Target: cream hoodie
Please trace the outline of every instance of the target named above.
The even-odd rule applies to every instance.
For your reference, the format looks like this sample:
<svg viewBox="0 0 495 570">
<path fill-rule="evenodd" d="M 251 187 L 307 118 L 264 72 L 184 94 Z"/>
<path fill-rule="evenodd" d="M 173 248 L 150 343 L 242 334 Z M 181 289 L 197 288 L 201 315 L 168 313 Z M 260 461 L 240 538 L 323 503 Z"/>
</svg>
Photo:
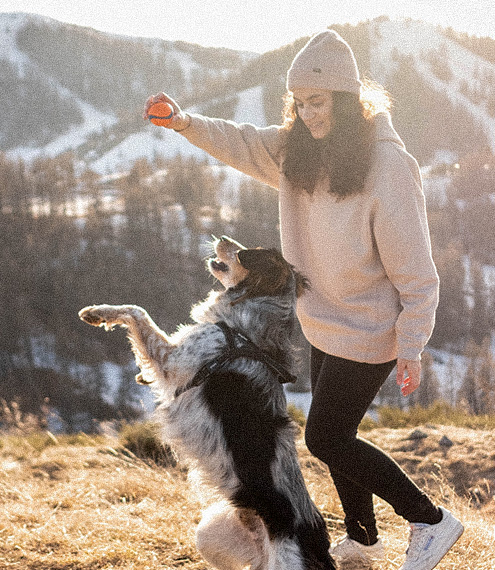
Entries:
<svg viewBox="0 0 495 570">
<path fill-rule="evenodd" d="M 438 299 L 438 277 L 431 255 L 431 249 L 422 184 L 418 166 L 393 128 L 388 113 L 376 116 L 376 140 L 372 167 L 363 193 L 340 200 L 328 192 L 328 180 L 321 180 L 312 195 L 292 190 L 281 169 L 286 132 L 276 126 L 263 128 L 191 114 L 191 125 L 181 132 L 189 141 L 219 160 L 279 190 L 279 199 L 282 251 L 287 260 L 310 279 L 311 289 L 298 300 L 298 315 L 304 334 L 310 343 L 326 353 L 359 362 L 382 363 L 398 357 L 413 360 L 418 359 L 432 332 Z"/>
</svg>

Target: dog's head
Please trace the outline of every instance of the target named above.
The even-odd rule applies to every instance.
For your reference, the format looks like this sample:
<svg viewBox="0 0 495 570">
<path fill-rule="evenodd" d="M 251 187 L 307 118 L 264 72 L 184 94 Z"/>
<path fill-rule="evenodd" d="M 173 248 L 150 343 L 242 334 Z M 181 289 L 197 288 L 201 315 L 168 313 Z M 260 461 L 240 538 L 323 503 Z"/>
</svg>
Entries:
<svg viewBox="0 0 495 570">
<path fill-rule="evenodd" d="M 216 256 L 208 261 L 208 267 L 212 275 L 219 280 L 225 288 L 239 291 L 240 295 L 235 301 L 236 303 L 247 298 L 266 296 L 276 296 L 288 293 L 292 287 L 298 297 L 310 286 L 307 279 L 297 272 L 293 268 L 276 249 L 265 249 L 261 248 L 251 249 L 247 248 L 230 238 L 223 236 L 214 242 L 214 248 Z"/>
</svg>

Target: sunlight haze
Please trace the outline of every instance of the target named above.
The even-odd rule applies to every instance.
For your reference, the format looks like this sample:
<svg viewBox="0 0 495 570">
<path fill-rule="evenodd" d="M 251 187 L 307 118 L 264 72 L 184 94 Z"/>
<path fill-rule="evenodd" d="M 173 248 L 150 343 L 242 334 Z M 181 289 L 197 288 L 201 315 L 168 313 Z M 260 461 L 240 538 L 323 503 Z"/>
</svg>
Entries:
<svg viewBox="0 0 495 570">
<path fill-rule="evenodd" d="M 332 24 L 345 23 L 353 24 L 385 15 L 392 19 L 411 18 L 455 29 L 469 34 L 495 37 L 495 2 L 491 0 L 480 0 L 474 4 L 465 0 L 374 0 L 356 0 L 352 2 L 332 2 L 328 0 L 282 1 L 253 0 L 237 2 L 230 0 L 169 0 L 165 1 L 133 0 L 72 0 L 0 0 L 0 12 L 28 12 L 44 15 L 60 21 L 94 28 L 102 31 L 133 36 L 155 37 L 167 40 L 181 40 L 206 46 L 223 47 L 263 53 L 290 43 L 301 37 L 310 35 Z"/>
</svg>

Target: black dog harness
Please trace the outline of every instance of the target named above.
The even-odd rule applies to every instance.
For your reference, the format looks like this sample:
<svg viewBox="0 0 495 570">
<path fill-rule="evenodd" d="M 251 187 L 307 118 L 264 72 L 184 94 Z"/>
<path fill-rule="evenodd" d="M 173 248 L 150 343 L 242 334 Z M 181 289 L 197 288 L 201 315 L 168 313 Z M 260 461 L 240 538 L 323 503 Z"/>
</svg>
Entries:
<svg viewBox="0 0 495 570">
<path fill-rule="evenodd" d="M 176 398 L 191 388 L 197 387 L 204 383 L 212 374 L 220 370 L 227 364 L 239 358 L 248 358 L 259 361 L 269 368 L 276 376 L 280 383 L 295 383 L 296 377 L 288 372 L 282 365 L 264 351 L 259 348 L 249 339 L 237 331 L 233 330 L 225 323 L 220 321 L 215 323 L 223 332 L 227 341 L 227 347 L 220 355 L 204 364 L 195 375 L 190 382 L 174 391 Z"/>
</svg>

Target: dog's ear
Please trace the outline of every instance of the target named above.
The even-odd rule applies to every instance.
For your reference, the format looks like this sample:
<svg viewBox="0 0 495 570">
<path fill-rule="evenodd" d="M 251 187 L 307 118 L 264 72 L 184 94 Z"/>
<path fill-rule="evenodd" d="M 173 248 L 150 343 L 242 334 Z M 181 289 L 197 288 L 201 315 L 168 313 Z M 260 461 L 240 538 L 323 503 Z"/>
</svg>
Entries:
<svg viewBox="0 0 495 570">
<path fill-rule="evenodd" d="M 261 270 L 269 264 L 269 257 L 268 252 L 271 251 L 261 248 L 254 249 L 242 249 L 237 252 L 237 258 L 240 264 L 246 269 L 250 271 L 255 269 Z"/>
</svg>

